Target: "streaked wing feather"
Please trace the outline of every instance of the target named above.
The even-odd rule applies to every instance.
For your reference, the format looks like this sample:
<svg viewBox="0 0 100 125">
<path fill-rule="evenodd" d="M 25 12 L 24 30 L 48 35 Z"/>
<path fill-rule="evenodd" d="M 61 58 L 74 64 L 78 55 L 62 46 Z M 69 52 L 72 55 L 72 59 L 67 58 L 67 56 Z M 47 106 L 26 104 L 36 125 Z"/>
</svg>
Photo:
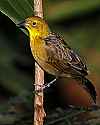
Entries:
<svg viewBox="0 0 100 125">
<path fill-rule="evenodd" d="M 66 44 L 65 45 L 65 41 L 59 36 L 55 34 L 51 34 L 49 35 L 45 38 L 44 39 L 46 43 L 46 47 L 49 59 L 46 61 L 51 64 L 59 70 L 59 71 L 67 73 L 67 72 L 72 70 L 77 73 L 80 74 L 87 75 L 87 69 L 85 63 L 82 62 L 80 57 Z"/>
<path fill-rule="evenodd" d="M 47 63 L 51 64 L 52 65 L 62 73 L 62 72 L 66 74 L 67 75 L 68 73 L 72 75 L 72 77 L 78 79 L 78 80 L 82 80 L 82 84 L 81 84 L 84 89 L 85 87 L 85 89 L 90 95 L 96 104 L 96 92 L 95 88 L 91 82 L 92 81 L 90 81 L 83 76 L 87 75 L 87 69 L 86 65 L 82 60 L 78 54 L 77 54 L 66 44 L 65 43 L 63 39 L 54 34 L 50 34 L 49 36 L 44 39 L 46 43 L 46 47 L 48 58 Z"/>
</svg>

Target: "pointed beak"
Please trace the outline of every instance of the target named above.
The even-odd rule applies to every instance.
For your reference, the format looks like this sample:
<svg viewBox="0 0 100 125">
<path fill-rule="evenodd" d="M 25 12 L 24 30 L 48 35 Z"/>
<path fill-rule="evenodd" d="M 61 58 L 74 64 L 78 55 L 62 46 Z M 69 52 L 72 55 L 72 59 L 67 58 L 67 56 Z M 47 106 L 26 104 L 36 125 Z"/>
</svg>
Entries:
<svg viewBox="0 0 100 125">
<path fill-rule="evenodd" d="M 25 20 L 21 22 L 16 25 L 17 27 L 21 28 L 25 28 Z"/>
</svg>

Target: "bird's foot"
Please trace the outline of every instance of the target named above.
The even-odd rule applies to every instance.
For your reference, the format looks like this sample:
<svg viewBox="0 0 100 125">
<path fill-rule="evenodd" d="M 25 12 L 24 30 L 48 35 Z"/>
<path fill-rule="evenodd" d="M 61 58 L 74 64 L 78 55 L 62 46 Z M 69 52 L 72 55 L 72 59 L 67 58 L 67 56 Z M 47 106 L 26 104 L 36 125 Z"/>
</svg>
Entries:
<svg viewBox="0 0 100 125">
<path fill-rule="evenodd" d="M 36 89 L 35 91 L 38 92 L 40 92 L 47 88 L 48 88 L 56 81 L 56 77 L 55 79 L 48 83 L 43 85 L 38 84 L 34 84 L 34 85 Z"/>
<path fill-rule="evenodd" d="M 56 78 L 50 82 L 46 84 L 44 89 L 47 88 L 49 88 L 52 84 L 56 82 L 57 79 Z"/>
</svg>

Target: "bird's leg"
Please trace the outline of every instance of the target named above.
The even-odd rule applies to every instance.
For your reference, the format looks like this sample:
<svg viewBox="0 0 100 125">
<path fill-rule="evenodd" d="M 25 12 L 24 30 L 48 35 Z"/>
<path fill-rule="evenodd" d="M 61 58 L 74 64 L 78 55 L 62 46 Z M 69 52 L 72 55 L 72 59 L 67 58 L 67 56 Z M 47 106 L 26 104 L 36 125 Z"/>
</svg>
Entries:
<svg viewBox="0 0 100 125">
<path fill-rule="evenodd" d="M 42 89 L 49 88 L 57 79 L 56 77 L 55 79 L 43 86 L 45 87 Z"/>
<path fill-rule="evenodd" d="M 42 92 L 40 91 L 46 88 L 49 88 L 57 79 L 56 77 L 55 79 L 48 83 L 44 85 L 33 84 L 36 86 L 38 86 L 39 89 L 35 91 L 38 92 Z"/>
</svg>

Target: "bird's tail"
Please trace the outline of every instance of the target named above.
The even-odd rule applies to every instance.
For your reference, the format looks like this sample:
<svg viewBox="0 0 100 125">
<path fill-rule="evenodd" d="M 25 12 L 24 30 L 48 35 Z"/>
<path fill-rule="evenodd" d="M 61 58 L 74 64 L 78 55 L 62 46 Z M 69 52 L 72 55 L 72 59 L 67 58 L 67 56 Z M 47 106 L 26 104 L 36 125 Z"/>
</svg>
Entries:
<svg viewBox="0 0 100 125">
<path fill-rule="evenodd" d="M 97 95 L 96 90 L 94 86 L 91 81 L 84 77 L 85 78 L 81 78 L 82 80 L 82 84 L 81 84 L 84 89 L 89 93 L 95 104 L 96 104 L 96 97 Z"/>
</svg>

